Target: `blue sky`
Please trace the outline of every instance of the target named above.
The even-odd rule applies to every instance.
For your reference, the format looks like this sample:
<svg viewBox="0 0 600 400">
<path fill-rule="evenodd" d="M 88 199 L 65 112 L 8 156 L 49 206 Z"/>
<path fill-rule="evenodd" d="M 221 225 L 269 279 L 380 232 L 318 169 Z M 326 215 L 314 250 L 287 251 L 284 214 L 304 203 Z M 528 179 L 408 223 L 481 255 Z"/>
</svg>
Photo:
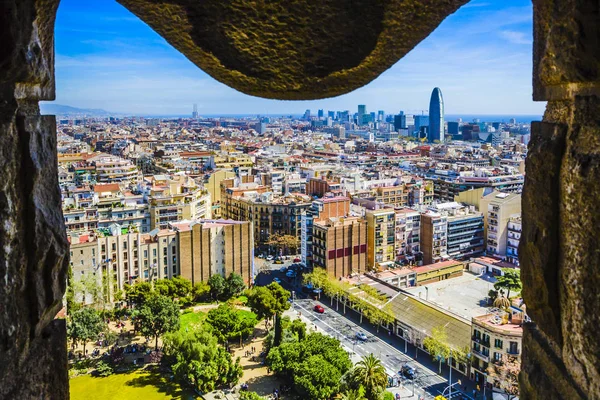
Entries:
<svg viewBox="0 0 600 400">
<path fill-rule="evenodd" d="M 306 109 L 356 110 L 357 104 L 366 104 L 368 111 L 384 110 L 388 113 L 396 113 L 400 110 L 411 112 L 427 108 L 432 88 L 437 86 L 442 89 L 447 114 L 543 114 L 544 103 L 531 101 L 532 37 L 532 9 L 530 0 L 473 0 L 448 18 L 427 38 L 405 57 L 371 83 L 346 95 L 318 101 L 279 101 L 262 99 L 240 93 L 214 80 L 190 62 L 140 20 L 115 1 L 107 0 L 61 0 L 56 23 L 56 51 L 57 103 L 84 108 L 102 108 L 109 111 L 149 115 L 153 114 L 168 115 L 191 113 L 193 103 L 198 103 L 199 114 L 255 114 L 302 113 Z"/>
</svg>

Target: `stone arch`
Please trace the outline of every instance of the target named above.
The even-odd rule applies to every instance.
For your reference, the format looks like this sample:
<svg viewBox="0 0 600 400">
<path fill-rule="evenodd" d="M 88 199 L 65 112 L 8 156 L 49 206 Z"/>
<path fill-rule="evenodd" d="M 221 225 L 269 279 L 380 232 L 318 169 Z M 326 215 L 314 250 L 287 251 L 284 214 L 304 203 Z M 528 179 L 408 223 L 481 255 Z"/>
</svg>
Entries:
<svg viewBox="0 0 600 400">
<path fill-rule="evenodd" d="M 529 324 L 525 328 L 521 390 L 523 399 L 600 399 L 600 345 L 596 331 L 600 321 L 599 270 L 600 260 L 600 210 L 600 6 L 597 0 L 534 0 L 534 50 L 533 91 L 535 100 L 549 101 L 543 122 L 533 123 L 523 198 L 523 237 L 520 249 L 525 298 L 529 312 L 537 325 Z M 38 100 L 54 100 L 54 22 L 59 0 L 3 0 L 0 7 L 0 227 L 0 398 L 33 398 L 68 399 L 65 323 L 53 318 L 60 306 L 65 287 L 68 249 L 57 183 L 55 117 L 39 115 Z M 217 79 L 245 93 L 272 98 L 289 99 L 319 98 L 342 94 L 368 83 L 409 51 L 466 0 L 340 0 L 272 2 L 245 0 L 218 1 L 178 0 L 119 0 L 195 63 Z M 375 5 L 363 15 L 366 21 L 365 40 L 359 51 L 330 50 L 336 57 L 317 51 L 324 40 L 326 50 L 357 37 L 356 18 L 346 13 L 348 4 Z M 346 17 L 343 22 L 325 19 L 319 13 L 339 13 Z M 200 22 L 217 29 L 209 43 Z M 283 23 L 291 29 L 282 36 L 272 36 Z M 256 20 L 269 26 L 264 33 L 258 34 Z M 249 47 L 247 37 L 255 38 L 256 43 Z"/>
</svg>

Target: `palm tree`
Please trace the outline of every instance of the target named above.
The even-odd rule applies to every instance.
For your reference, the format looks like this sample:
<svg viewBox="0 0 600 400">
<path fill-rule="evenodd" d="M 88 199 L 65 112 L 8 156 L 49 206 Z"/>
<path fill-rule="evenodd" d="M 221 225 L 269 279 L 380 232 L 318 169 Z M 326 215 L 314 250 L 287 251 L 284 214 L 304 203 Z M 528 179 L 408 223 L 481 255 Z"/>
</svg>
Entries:
<svg viewBox="0 0 600 400">
<path fill-rule="evenodd" d="M 358 362 L 353 371 L 351 377 L 354 384 L 359 387 L 363 386 L 365 390 L 365 396 L 367 400 L 377 400 L 386 386 L 388 378 L 384 367 L 380 360 L 372 354 L 363 357 L 361 361 Z"/>
<path fill-rule="evenodd" d="M 367 400 L 364 396 L 364 392 L 365 392 L 364 388 L 362 386 L 355 390 L 351 389 L 350 389 L 346 391 L 346 392 L 342 394 L 340 400 Z"/>
</svg>

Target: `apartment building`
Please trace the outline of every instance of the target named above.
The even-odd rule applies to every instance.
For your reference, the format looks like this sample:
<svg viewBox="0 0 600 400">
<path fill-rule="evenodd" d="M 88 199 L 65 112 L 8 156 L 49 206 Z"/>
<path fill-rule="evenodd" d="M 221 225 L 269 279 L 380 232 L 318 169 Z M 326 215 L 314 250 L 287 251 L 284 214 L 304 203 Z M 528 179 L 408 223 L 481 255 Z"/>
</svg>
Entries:
<svg viewBox="0 0 600 400">
<path fill-rule="evenodd" d="M 70 235 L 71 247 L 70 245 L 71 265 L 74 279 L 80 279 L 87 275 L 93 275 L 100 285 L 105 284 L 110 290 L 110 297 L 117 290 L 123 290 L 125 284 L 130 284 L 137 280 L 142 281 L 151 281 L 164 278 L 171 278 L 179 273 L 177 257 L 179 253 L 176 241 L 175 232 L 167 230 L 156 230 L 148 234 L 136 233 L 127 233 L 116 224 L 108 228 L 100 228 L 95 233 L 79 234 Z M 85 300 L 88 305 L 92 300 L 89 296 Z"/>
<path fill-rule="evenodd" d="M 367 269 L 367 225 L 364 219 L 356 217 L 336 217 L 321 221 L 315 221 L 313 225 L 312 250 L 313 264 L 317 267 L 325 268 L 329 276 L 337 278 L 346 277 L 354 273 L 363 274 Z"/>
<path fill-rule="evenodd" d="M 484 238 L 484 221 L 483 214 L 475 210 L 474 206 L 466 206 L 460 203 L 454 202 L 449 202 L 445 203 L 439 203 L 429 208 L 447 217 L 447 253 L 449 257 L 459 260 L 464 260 L 482 255 L 485 251 Z"/>
<path fill-rule="evenodd" d="M 183 175 L 155 175 L 144 179 L 147 181 L 144 189 L 148 199 L 150 216 L 150 221 L 151 229 L 167 229 L 170 223 L 187 219 L 210 219 L 212 210 L 210 194 L 204 188 L 200 186 L 190 177 Z"/>
<path fill-rule="evenodd" d="M 471 369 L 470 378 L 475 381 L 481 386 L 485 385 L 498 387 L 502 378 L 502 369 L 506 367 L 508 363 L 516 364 L 518 371 L 520 363 L 523 331 L 522 324 L 526 317 L 523 309 L 515 306 L 510 306 L 507 311 L 496 308 L 490 313 L 472 318 L 471 359 Z"/>
<path fill-rule="evenodd" d="M 522 223 L 520 215 L 510 216 L 507 227 L 506 257 L 508 262 L 519 266 L 518 249 L 520 241 L 522 228 Z"/>
<path fill-rule="evenodd" d="M 236 187 L 228 187 L 228 181 L 224 181 L 222 187 L 222 207 L 221 211 L 223 219 L 230 219 L 238 221 L 253 221 L 257 244 L 264 245 L 272 235 L 290 235 L 301 237 L 301 216 L 303 212 L 308 210 L 312 205 L 310 196 L 295 194 L 274 197 L 272 192 L 268 192 L 268 187 L 254 183 L 240 184 Z"/>
<path fill-rule="evenodd" d="M 421 215 L 421 237 L 421 251 L 423 254 L 423 264 L 432 264 L 449 259 L 447 251 L 447 217 L 437 212 L 429 210 Z"/>
<path fill-rule="evenodd" d="M 111 156 L 99 156 L 87 161 L 92 161 L 95 166 L 97 181 L 104 183 L 124 182 L 137 183 L 142 179 L 142 172 L 130 161 L 119 157 Z"/>
<path fill-rule="evenodd" d="M 212 220 L 201 220 L 197 221 L 182 221 L 170 224 L 177 235 L 177 245 L 181 253 L 179 267 L 181 276 L 195 283 L 207 280 L 216 273 L 225 277 L 234 272 L 241 275 L 247 285 L 252 285 L 254 262 L 254 250 L 253 223 L 248 221 Z"/>
<path fill-rule="evenodd" d="M 221 169 L 231 171 L 235 173 L 239 176 L 248 175 L 252 175 L 252 171 L 254 164 L 253 158 L 247 154 L 239 152 L 229 152 L 226 154 L 216 155 L 212 155 L 206 164 L 214 170 Z"/>
<path fill-rule="evenodd" d="M 506 257 L 508 233 L 508 224 L 510 217 L 521 212 L 521 195 L 519 194 L 498 192 L 494 191 L 481 199 L 480 203 L 481 207 L 480 211 L 483 212 L 487 254 L 500 257 Z"/>
<path fill-rule="evenodd" d="M 396 214 L 394 208 L 384 208 L 377 210 L 367 210 L 366 215 L 368 233 L 368 267 L 376 269 L 382 268 L 384 269 L 394 264 L 396 259 L 396 228 L 395 224 L 396 218 Z"/>
<path fill-rule="evenodd" d="M 396 260 L 404 264 L 418 263 L 421 259 L 420 242 L 420 232 L 421 214 L 416 210 L 405 208 L 395 209 L 396 253 Z"/>
<path fill-rule="evenodd" d="M 171 223 L 168 229 L 156 229 L 148 233 L 130 233 L 116 224 L 106 228 L 99 228 L 94 232 L 78 234 L 74 233 L 69 237 L 70 245 L 71 265 L 74 279 L 80 279 L 92 275 L 99 285 L 107 285 L 111 294 L 136 281 L 149 281 L 177 276 L 182 276 L 194 282 L 205 281 L 213 274 L 227 276 L 233 272 L 240 274 L 248 285 L 253 275 L 253 231 L 251 222 L 212 220 L 187 221 Z M 89 296 L 84 300 L 88 305 L 93 299 Z"/>
</svg>

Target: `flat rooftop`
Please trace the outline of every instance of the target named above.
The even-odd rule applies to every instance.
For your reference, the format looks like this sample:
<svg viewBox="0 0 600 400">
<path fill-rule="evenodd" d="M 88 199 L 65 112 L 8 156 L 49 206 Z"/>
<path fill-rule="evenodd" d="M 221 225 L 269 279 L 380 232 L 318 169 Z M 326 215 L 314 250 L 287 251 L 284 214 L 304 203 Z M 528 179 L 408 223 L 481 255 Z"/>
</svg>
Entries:
<svg viewBox="0 0 600 400">
<path fill-rule="evenodd" d="M 470 272 L 464 272 L 462 276 L 427 284 L 422 286 L 412 287 L 404 289 L 415 296 L 433 303 L 447 311 L 457 314 L 469 320 L 473 317 L 484 315 L 488 313 L 487 297 L 489 290 L 493 289 L 493 284 L 494 278 L 484 276 L 483 278 Z"/>
</svg>

